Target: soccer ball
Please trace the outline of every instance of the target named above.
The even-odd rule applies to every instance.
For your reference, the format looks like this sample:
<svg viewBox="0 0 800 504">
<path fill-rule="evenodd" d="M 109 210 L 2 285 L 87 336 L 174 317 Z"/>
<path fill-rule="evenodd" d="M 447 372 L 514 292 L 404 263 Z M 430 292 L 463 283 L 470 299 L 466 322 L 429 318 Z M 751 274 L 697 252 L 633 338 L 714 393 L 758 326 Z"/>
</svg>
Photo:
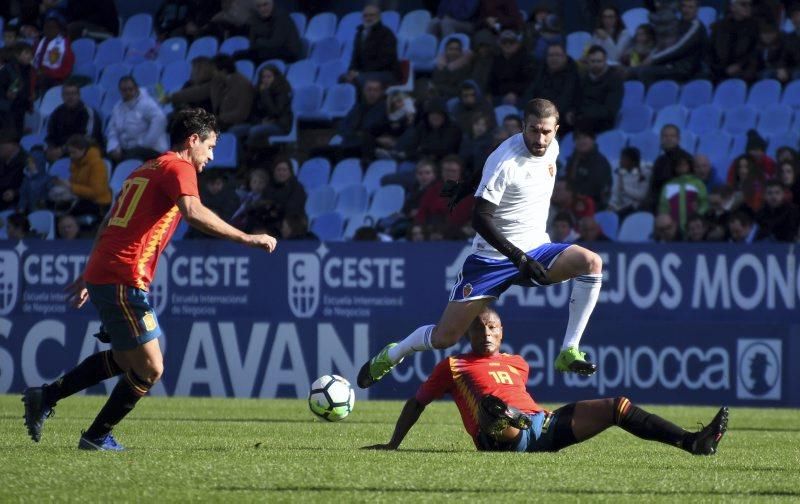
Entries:
<svg viewBox="0 0 800 504">
<path fill-rule="evenodd" d="M 352 411 L 355 399 L 353 390 L 349 381 L 337 375 L 324 375 L 312 383 L 308 401 L 310 410 L 318 417 L 330 422 L 335 422 L 344 419 Z"/>
</svg>

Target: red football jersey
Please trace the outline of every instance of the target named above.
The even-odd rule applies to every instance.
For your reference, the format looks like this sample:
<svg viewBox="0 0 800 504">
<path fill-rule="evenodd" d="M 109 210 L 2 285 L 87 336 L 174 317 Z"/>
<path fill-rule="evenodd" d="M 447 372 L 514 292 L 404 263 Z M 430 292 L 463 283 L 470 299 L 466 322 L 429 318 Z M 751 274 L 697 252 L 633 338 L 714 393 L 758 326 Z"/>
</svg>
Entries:
<svg viewBox="0 0 800 504">
<path fill-rule="evenodd" d="M 451 394 L 461 415 L 464 426 L 473 439 L 477 436 L 479 428 L 478 419 L 478 405 L 483 396 L 491 394 L 526 413 L 535 413 L 543 410 L 534 400 L 526 388 L 529 372 L 529 365 L 521 356 L 501 353 L 491 356 L 479 356 L 471 353 L 452 356 L 438 363 L 429 377 L 420 387 L 416 395 L 416 400 L 424 406 L 447 393 Z"/>
<path fill-rule="evenodd" d="M 145 163 L 130 174 L 125 181 L 112 209 L 108 225 L 99 238 L 97 245 L 88 262 L 84 275 L 86 281 L 95 284 L 123 284 L 144 290 L 148 289 L 153 278 L 159 256 L 171 237 L 180 220 L 181 215 L 176 203 L 179 197 L 185 195 L 199 197 L 196 171 L 191 163 L 178 157 L 174 152 L 167 152 L 159 157 Z"/>
</svg>

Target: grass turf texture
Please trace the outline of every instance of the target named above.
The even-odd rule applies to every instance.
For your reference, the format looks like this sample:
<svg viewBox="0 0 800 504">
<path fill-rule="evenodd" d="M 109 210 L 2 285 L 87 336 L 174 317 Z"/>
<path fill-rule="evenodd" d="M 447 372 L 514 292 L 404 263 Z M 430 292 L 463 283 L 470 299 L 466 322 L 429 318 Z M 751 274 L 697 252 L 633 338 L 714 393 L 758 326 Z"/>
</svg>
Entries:
<svg viewBox="0 0 800 504">
<path fill-rule="evenodd" d="M 665 445 L 640 440 L 614 427 L 587 442 L 553 454 L 476 453 L 452 402 L 439 402 L 429 406 L 398 452 L 363 451 L 360 446 L 388 441 L 402 402 L 358 401 L 353 414 L 342 422 L 331 424 L 313 419 L 304 400 L 247 400 L 191 398 L 145 398 L 114 433 L 129 451 L 120 454 L 77 451 L 79 432 L 87 427 L 105 399 L 97 396 L 73 397 L 59 403 L 56 416 L 46 422 L 42 443 L 34 444 L 26 435 L 19 396 L 0 396 L 0 502 L 33 501 L 231 501 L 308 502 L 439 501 L 443 498 L 474 501 L 506 499 L 576 501 L 675 501 L 800 500 L 800 411 L 732 408 L 728 432 L 716 457 L 694 457 Z M 717 408 L 650 406 L 650 410 L 693 430 L 697 421 L 709 422 Z"/>
</svg>

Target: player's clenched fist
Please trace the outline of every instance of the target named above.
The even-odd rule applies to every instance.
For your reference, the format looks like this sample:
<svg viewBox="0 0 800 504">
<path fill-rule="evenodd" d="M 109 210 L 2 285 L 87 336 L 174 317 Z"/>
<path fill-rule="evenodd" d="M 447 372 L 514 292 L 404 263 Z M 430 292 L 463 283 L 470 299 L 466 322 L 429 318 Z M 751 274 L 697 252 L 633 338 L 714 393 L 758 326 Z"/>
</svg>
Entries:
<svg viewBox="0 0 800 504">
<path fill-rule="evenodd" d="M 250 246 L 263 249 L 270 253 L 273 252 L 277 245 L 277 239 L 267 234 L 259 234 L 257 235 L 248 235 L 248 240 L 247 244 Z"/>
</svg>

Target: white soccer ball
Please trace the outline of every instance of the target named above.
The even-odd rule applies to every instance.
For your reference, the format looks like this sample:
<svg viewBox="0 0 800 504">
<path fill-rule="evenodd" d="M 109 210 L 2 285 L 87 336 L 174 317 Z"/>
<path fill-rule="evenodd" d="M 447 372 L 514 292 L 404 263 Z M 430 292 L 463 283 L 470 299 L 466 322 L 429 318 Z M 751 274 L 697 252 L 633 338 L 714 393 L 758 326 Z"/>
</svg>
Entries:
<svg viewBox="0 0 800 504">
<path fill-rule="evenodd" d="M 349 381 L 337 375 L 324 375 L 313 382 L 308 400 L 310 410 L 318 417 L 327 421 L 332 422 L 340 421 L 349 415 L 354 406 L 355 398 L 353 389 Z"/>
</svg>

